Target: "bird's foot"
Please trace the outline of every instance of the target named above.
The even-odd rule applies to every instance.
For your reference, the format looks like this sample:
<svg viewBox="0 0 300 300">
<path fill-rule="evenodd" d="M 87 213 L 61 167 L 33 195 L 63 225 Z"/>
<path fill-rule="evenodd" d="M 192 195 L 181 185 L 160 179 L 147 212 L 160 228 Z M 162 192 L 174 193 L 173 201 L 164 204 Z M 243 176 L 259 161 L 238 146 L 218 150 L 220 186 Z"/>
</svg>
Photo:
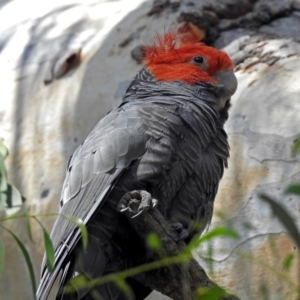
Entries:
<svg viewBox="0 0 300 300">
<path fill-rule="evenodd" d="M 151 207 L 155 207 L 156 206 L 158 202 L 157 200 L 152 198 L 151 194 L 146 191 L 142 190 L 137 190 L 129 192 L 128 192 L 124 194 L 118 205 L 118 209 L 121 213 L 128 212 L 132 215 L 131 218 L 135 218 L 136 217 L 144 212 L 148 211 Z"/>
<path fill-rule="evenodd" d="M 189 231 L 186 229 L 184 229 L 183 225 L 180 223 L 172 223 L 170 224 L 172 228 L 177 234 L 178 232 L 178 237 L 177 241 L 185 240 L 189 235 Z"/>
</svg>

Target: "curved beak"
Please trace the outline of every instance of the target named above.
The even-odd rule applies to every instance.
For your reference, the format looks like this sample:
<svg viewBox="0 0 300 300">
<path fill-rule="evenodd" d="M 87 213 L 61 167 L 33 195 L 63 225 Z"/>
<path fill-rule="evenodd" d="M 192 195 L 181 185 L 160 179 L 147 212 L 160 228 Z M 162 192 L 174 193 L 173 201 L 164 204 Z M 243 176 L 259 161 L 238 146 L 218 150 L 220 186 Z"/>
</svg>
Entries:
<svg viewBox="0 0 300 300">
<path fill-rule="evenodd" d="M 225 105 L 226 101 L 234 94 L 237 88 L 238 84 L 237 79 L 233 71 L 225 70 L 227 71 L 222 71 L 213 76 L 213 77 L 217 79 L 218 83 L 217 84 L 219 87 L 219 91 L 218 95 L 221 97 L 220 108 L 221 108 Z"/>
</svg>

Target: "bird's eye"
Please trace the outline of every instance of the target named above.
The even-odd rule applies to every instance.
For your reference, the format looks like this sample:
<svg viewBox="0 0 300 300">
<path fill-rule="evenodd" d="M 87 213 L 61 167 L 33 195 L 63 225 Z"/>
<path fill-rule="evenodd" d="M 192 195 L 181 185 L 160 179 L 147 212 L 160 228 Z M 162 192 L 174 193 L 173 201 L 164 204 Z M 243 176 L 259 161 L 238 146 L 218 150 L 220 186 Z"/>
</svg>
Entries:
<svg viewBox="0 0 300 300">
<path fill-rule="evenodd" d="M 200 56 L 196 57 L 193 59 L 195 63 L 202 64 L 204 62 L 204 58 Z"/>
</svg>

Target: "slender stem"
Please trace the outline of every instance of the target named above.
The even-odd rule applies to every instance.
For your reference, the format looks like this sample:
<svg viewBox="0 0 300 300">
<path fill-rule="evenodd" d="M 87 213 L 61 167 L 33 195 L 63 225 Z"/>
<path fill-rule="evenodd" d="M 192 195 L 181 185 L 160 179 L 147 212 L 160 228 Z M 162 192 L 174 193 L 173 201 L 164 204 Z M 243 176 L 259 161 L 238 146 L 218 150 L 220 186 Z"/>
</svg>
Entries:
<svg viewBox="0 0 300 300">
<path fill-rule="evenodd" d="M 31 218 L 40 217 L 51 217 L 61 215 L 58 213 L 50 213 L 38 214 L 34 214 L 32 215 L 27 213 L 23 213 L 23 214 L 9 216 L 4 218 L 0 218 L 0 222 L 7 221 L 13 219 L 17 219 L 29 217 Z"/>
</svg>

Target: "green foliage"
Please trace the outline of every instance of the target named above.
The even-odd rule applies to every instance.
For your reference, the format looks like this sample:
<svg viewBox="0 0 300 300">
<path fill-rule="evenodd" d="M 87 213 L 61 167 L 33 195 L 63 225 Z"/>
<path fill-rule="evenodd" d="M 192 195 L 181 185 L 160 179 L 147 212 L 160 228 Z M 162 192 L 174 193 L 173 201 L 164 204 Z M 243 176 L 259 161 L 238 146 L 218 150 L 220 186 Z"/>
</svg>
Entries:
<svg viewBox="0 0 300 300">
<path fill-rule="evenodd" d="M 286 229 L 290 235 L 294 240 L 298 247 L 298 250 L 300 247 L 300 234 L 298 229 L 294 221 L 293 222 L 293 217 L 288 213 L 286 209 L 275 200 L 266 195 L 261 195 L 261 199 L 266 202 L 270 205 L 273 213 L 278 219 Z"/>
<path fill-rule="evenodd" d="M 129 297 L 133 294 L 126 280 L 127 278 L 142 273 L 160 268 L 178 264 L 186 265 L 186 263 L 192 259 L 192 252 L 204 243 L 209 243 L 218 238 L 223 237 L 235 239 L 239 237 L 235 231 L 227 226 L 222 226 L 213 229 L 199 237 L 193 238 L 189 244 L 179 255 L 170 257 L 164 255 L 162 242 L 156 234 L 150 234 L 146 241 L 148 246 L 160 254 L 160 260 L 152 262 L 113 274 L 109 274 L 92 280 L 85 276 L 79 276 L 72 279 L 67 287 L 67 291 L 71 293 L 82 288 L 94 288 L 99 285 L 111 282 L 115 284 Z M 7 149 L 0 141 L 0 211 L 5 212 L 7 217 L 0 219 L 0 223 L 10 220 L 24 218 L 25 220 L 27 234 L 30 241 L 34 241 L 31 225 L 32 220 L 39 223 L 43 234 L 43 239 L 48 270 L 52 271 L 54 264 L 54 249 L 48 233 L 39 219 L 40 217 L 57 216 L 57 214 L 51 214 L 31 215 L 28 211 L 22 214 L 16 214 L 24 200 L 17 189 L 7 182 L 7 174 L 4 162 L 9 153 Z M 300 249 L 300 233 L 293 219 L 283 206 L 269 196 L 265 195 L 261 195 L 261 199 L 270 205 L 273 213 L 283 225 Z M 260 265 L 269 270 L 279 278 L 289 284 L 292 289 L 299 289 L 300 284 L 296 286 L 288 275 L 288 272 L 291 268 L 295 260 L 295 255 L 291 253 L 287 255 L 282 263 L 282 269 L 279 270 L 269 265 L 265 260 L 261 260 L 249 253 L 239 253 L 240 256 L 247 260 Z M 1 228 L 10 234 L 18 246 L 23 256 L 27 266 L 33 295 L 33 299 L 35 299 L 36 287 L 35 276 L 32 261 L 24 243 L 10 230 L 0 224 Z M 195 300 L 217 300 L 227 295 L 225 291 L 219 287 L 215 286 L 210 288 L 200 288 L 195 291 Z M 83 248 L 86 248 L 88 243 L 88 236 L 87 229 L 82 220 L 72 216 L 60 215 L 77 225 L 81 232 Z M 208 249 L 207 262 L 211 273 L 213 273 L 213 248 L 208 244 Z M 300 196 L 300 185 L 295 185 L 289 186 L 285 193 Z M 4 267 L 4 245 L 0 238 L 0 275 Z M 292 151 L 295 156 L 300 149 L 300 137 L 295 141 Z M 94 299 L 101 299 L 101 295 L 97 294 L 96 290 L 92 291 Z M 243 223 L 244 228 L 253 229 L 252 223 Z M 268 292 L 267 287 L 261 289 L 264 291 L 264 299 L 268 299 Z"/>
<path fill-rule="evenodd" d="M 120 278 L 114 281 L 114 282 L 123 292 L 129 299 L 132 299 L 133 297 L 133 293 L 130 287 L 126 282 L 124 279 Z"/>
<path fill-rule="evenodd" d="M 78 218 L 73 216 L 61 215 L 59 215 L 65 218 L 71 222 L 75 223 L 78 227 L 80 230 L 82 239 L 82 243 L 85 250 L 86 249 L 88 242 L 88 234 L 87 229 L 85 225 L 82 220 Z"/>
<path fill-rule="evenodd" d="M 2 240 L 0 237 L 0 274 L 1 276 L 4 266 L 4 245 Z"/>
<path fill-rule="evenodd" d="M 293 283 L 291 276 L 290 278 L 286 272 L 282 272 L 280 269 L 276 268 L 270 264 L 267 260 L 263 259 L 261 259 L 255 256 L 250 252 L 245 252 L 237 251 L 236 254 L 238 255 L 242 258 L 249 261 L 253 264 L 254 264 L 258 265 L 262 267 L 266 270 L 269 270 L 272 275 L 274 275 L 283 282 L 287 283 L 290 286 L 291 290 L 296 290 L 298 286 Z"/>
<path fill-rule="evenodd" d="M 185 252 L 187 253 L 199 247 L 201 243 L 207 242 L 215 238 L 219 237 L 223 237 L 238 238 L 238 236 L 237 232 L 230 228 L 224 226 L 220 226 L 215 228 L 204 234 L 203 234 L 199 237 L 197 236 L 193 238 L 184 251 Z"/>
<path fill-rule="evenodd" d="M 21 196 L 20 192 L 12 185 L 8 183 L 7 176 L 7 172 L 5 166 L 4 160 L 8 155 L 8 150 L 0 140 L 0 211 L 4 212 L 7 217 L 0 220 L 2 222 L 12 219 L 21 218 L 26 218 L 26 228 L 27 234 L 30 240 L 33 241 L 31 226 L 30 221 L 30 217 L 36 220 L 42 228 L 43 231 L 44 243 L 46 253 L 47 265 L 49 270 L 53 269 L 54 261 L 54 249 L 51 241 L 49 235 L 42 224 L 35 216 L 31 216 L 27 211 L 25 214 L 17 215 L 17 213 L 25 200 L 25 198 Z M 36 290 L 36 286 L 34 270 L 32 261 L 24 243 L 10 230 L 1 224 L 0 227 L 10 234 L 18 246 L 25 260 L 28 270 L 30 278 L 33 295 L 33 299 L 35 299 Z M 2 271 L 4 263 L 4 247 L 2 241 L 0 241 L 0 275 Z"/>
<path fill-rule="evenodd" d="M 295 222 L 292 217 L 285 208 L 277 201 L 266 195 L 262 194 L 260 196 L 262 200 L 269 204 L 273 213 L 276 217 L 282 224 L 297 246 L 299 259 L 300 259 L 300 233 Z M 285 193 L 290 194 L 300 195 L 298 185 L 292 185 L 288 187 Z M 284 270 L 290 269 L 294 256 L 290 254 L 284 259 Z M 300 260 L 299 263 L 299 276 L 298 280 L 299 280 L 297 289 L 298 291 L 298 297 L 300 300 Z"/>
<path fill-rule="evenodd" d="M 191 252 L 204 242 L 211 240 L 216 237 L 227 237 L 236 238 L 238 237 L 237 233 L 233 230 L 225 227 L 218 227 L 213 229 L 209 232 L 205 234 L 201 237 L 194 238 L 191 242 L 179 255 L 175 256 L 171 256 L 164 257 L 159 260 L 148 263 L 126 270 L 116 273 L 103 276 L 102 277 L 90 280 L 84 276 L 79 276 L 72 279 L 67 286 L 66 291 L 72 294 L 75 290 L 87 288 L 91 289 L 99 285 L 105 284 L 111 282 L 113 282 L 119 286 L 118 281 L 125 282 L 126 278 L 130 277 L 146 272 L 164 267 L 167 267 L 176 264 L 184 264 L 192 259 L 192 255 Z M 157 235 L 151 234 L 147 239 L 148 243 L 155 249 L 159 249 L 161 241 L 159 239 Z M 126 289 L 123 291 L 127 293 Z M 211 289 L 214 290 L 215 286 Z"/>
<path fill-rule="evenodd" d="M 292 185 L 291 185 L 286 189 L 285 193 L 288 194 L 300 195 L 300 185 L 294 184 Z"/>
<path fill-rule="evenodd" d="M 27 235 L 29 238 L 31 242 L 33 242 L 32 231 L 31 227 L 30 218 L 28 215 L 26 218 L 25 216 L 26 220 L 26 227 Z"/>
<path fill-rule="evenodd" d="M 0 211 L 4 211 L 9 215 L 16 213 L 20 208 L 25 199 L 21 196 L 20 192 L 12 185 L 8 183 L 7 178 L 7 174 L 4 161 L 5 159 L 8 155 L 8 151 L 1 141 L 0 142 Z"/>
<path fill-rule="evenodd" d="M 201 287 L 197 289 L 195 297 L 195 300 L 218 300 L 222 297 L 226 296 L 227 294 L 225 290 L 217 286 L 210 288 Z"/>
<path fill-rule="evenodd" d="M 293 261 L 295 257 L 294 254 L 291 253 L 285 257 L 283 264 L 283 270 L 285 271 L 289 271 Z"/>
<path fill-rule="evenodd" d="M 0 140 L 0 156 L 4 158 L 5 158 L 7 157 L 9 153 L 8 150 Z"/>
<path fill-rule="evenodd" d="M 7 172 L 5 166 L 4 160 L 8 155 L 8 150 L 0 140 L 0 211 L 4 212 L 8 215 L 13 215 L 17 213 L 25 199 L 21 195 L 19 191 L 12 185 L 8 183 L 7 178 Z M 17 244 L 23 255 L 29 272 L 33 294 L 33 298 L 35 299 L 36 284 L 35 280 L 35 276 L 32 262 L 29 254 L 25 246 L 22 242 L 13 232 L 2 225 L 0 227 L 9 233 L 13 238 Z M 4 259 L 4 248 L 1 240 L 0 251 L 0 275 L 3 269 Z"/>
<path fill-rule="evenodd" d="M 160 238 L 154 233 L 148 235 L 147 240 L 146 242 L 149 247 L 155 250 L 160 250 L 162 248 L 162 244 Z"/>
<path fill-rule="evenodd" d="M 296 156 L 300 149 L 300 137 L 299 137 L 295 139 L 293 144 L 292 147 L 291 151 L 292 155 L 292 156 Z"/>
<path fill-rule="evenodd" d="M 55 257 L 54 248 L 49 235 L 45 228 L 44 227 L 38 219 L 34 216 L 32 218 L 36 220 L 39 224 L 41 227 L 43 231 L 43 238 L 44 242 L 45 254 L 46 258 L 47 266 L 49 272 L 53 270 L 54 266 Z"/>
<path fill-rule="evenodd" d="M 29 271 L 31 283 L 33 294 L 34 299 L 36 299 L 35 294 L 36 289 L 36 285 L 34 271 L 31 259 L 30 258 L 29 254 L 25 246 L 21 241 L 13 232 L 1 225 L 0 226 L 0 227 L 10 233 L 10 234 L 14 239 L 21 251 L 24 257 Z"/>
</svg>

